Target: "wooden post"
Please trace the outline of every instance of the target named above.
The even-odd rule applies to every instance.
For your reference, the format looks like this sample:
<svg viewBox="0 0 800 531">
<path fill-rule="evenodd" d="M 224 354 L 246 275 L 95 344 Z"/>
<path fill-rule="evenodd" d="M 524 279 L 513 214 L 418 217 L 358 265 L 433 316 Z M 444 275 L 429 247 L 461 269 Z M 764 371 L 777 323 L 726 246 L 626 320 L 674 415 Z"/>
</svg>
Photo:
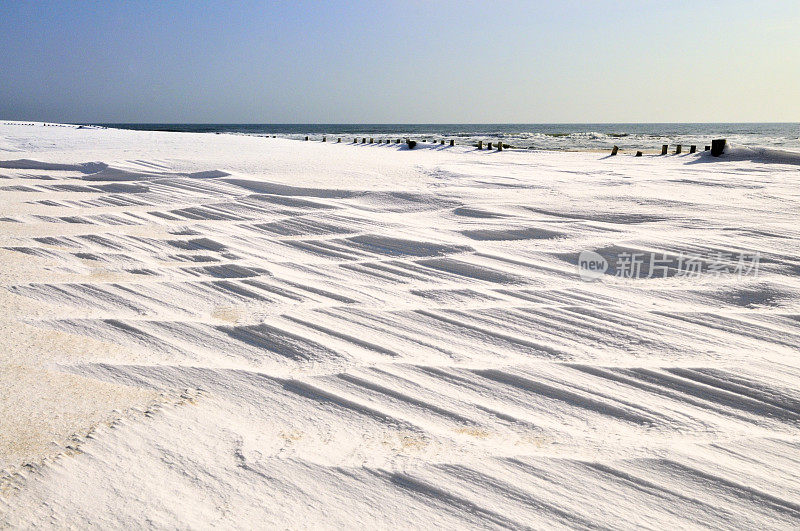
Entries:
<svg viewBox="0 0 800 531">
<path fill-rule="evenodd" d="M 637 157 L 641 157 L 642 156 L 642 152 L 641 151 L 637 151 L 635 156 Z"/>
<path fill-rule="evenodd" d="M 497 145 L 497 150 L 498 152 L 503 150 L 503 144 L 502 142 L 498 142 Z"/>
<path fill-rule="evenodd" d="M 681 146 L 680 144 L 676 146 L 676 149 L 675 154 L 681 154 L 682 150 L 682 144 Z"/>
<path fill-rule="evenodd" d="M 362 140 L 362 144 L 365 144 L 367 139 L 365 138 L 367 137 L 363 137 Z"/>
<path fill-rule="evenodd" d="M 406 141 L 409 149 L 413 149 L 416 145 L 417 144 L 416 141 L 408 139 Z"/>
<path fill-rule="evenodd" d="M 444 145 L 445 143 L 444 139 L 441 139 L 440 141 L 440 145 Z"/>
<path fill-rule="evenodd" d="M 612 149 L 611 156 L 616 156 L 618 152 L 618 146 L 614 145 Z"/>
<path fill-rule="evenodd" d="M 713 139 L 711 147 L 711 155 L 715 157 L 719 157 L 723 152 L 725 148 L 726 144 L 726 139 Z"/>
<path fill-rule="evenodd" d="M 662 145 L 662 148 L 661 155 L 667 155 L 668 145 L 664 144 L 666 145 Z"/>
<path fill-rule="evenodd" d="M 341 143 L 341 140 L 343 139 L 339 138 L 338 137 L 337 143 Z"/>
<path fill-rule="evenodd" d="M 326 142 L 326 136 L 323 136 L 322 138 L 322 142 Z"/>
<path fill-rule="evenodd" d="M 394 142 L 398 144 L 402 141 L 400 139 L 396 139 L 396 142 Z"/>
<path fill-rule="evenodd" d="M 492 142 L 488 142 L 487 145 L 487 149 L 490 150 L 491 150 L 493 146 Z"/>
<path fill-rule="evenodd" d="M 480 140 L 478 142 L 478 150 L 482 150 L 483 148 L 483 142 L 484 141 Z"/>
<path fill-rule="evenodd" d="M 690 145 L 690 153 L 695 153 L 696 151 L 696 145 Z"/>
<path fill-rule="evenodd" d="M 452 139 L 451 138 L 449 146 L 450 145 L 452 147 L 454 147 L 454 140 Z"/>
<path fill-rule="evenodd" d="M 305 141 L 308 141 L 309 139 L 309 137 L 307 136 L 305 136 Z"/>
<path fill-rule="evenodd" d="M 707 145 L 704 147 L 704 151 L 709 151 L 711 148 L 711 146 Z"/>
</svg>

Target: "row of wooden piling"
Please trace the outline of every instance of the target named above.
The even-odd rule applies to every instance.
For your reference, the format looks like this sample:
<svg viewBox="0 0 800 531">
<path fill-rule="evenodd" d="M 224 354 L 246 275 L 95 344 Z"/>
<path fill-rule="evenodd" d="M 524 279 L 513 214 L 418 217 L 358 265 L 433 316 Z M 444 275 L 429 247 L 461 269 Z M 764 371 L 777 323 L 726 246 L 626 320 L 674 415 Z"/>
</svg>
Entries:
<svg viewBox="0 0 800 531">
<path fill-rule="evenodd" d="M 384 143 L 389 144 L 393 143 L 391 139 L 376 139 L 372 137 L 354 137 L 352 143 L 355 144 L 382 144 Z M 487 150 L 495 149 L 499 151 L 510 148 L 510 146 L 501 142 L 487 142 Z M 400 140 L 399 138 L 394 140 L 395 144 L 406 143 L 411 148 L 417 145 L 417 142 L 409 139 Z M 484 150 L 484 142 L 480 139 L 477 143 L 477 150 Z M 449 139 L 447 142 L 451 148 L 455 146 L 455 140 Z M 437 142 L 442 146 L 446 145 L 445 139 L 441 139 Z M 342 143 L 342 137 L 337 137 L 336 143 Z M 327 136 L 323 136 L 321 142 L 327 142 Z M 304 140 L 309 141 L 311 136 L 305 136 Z M 436 144 L 437 140 L 432 140 L 431 143 Z M 423 139 L 422 142 L 427 142 L 427 139 Z M 271 137 L 276 138 L 276 134 Z"/>
<path fill-rule="evenodd" d="M 726 139 L 713 139 L 711 145 L 704 145 L 704 151 L 710 151 L 712 156 L 719 157 L 722 153 L 726 145 Z M 373 137 L 361 137 L 360 143 L 358 137 L 354 137 L 352 144 L 357 144 L 392 143 L 392 139 L 378 139 L 377 143 Z M 509 145 L 501 142 L 487 142 L 487 150 L 492 150 L 496 147 L 497 152 L 510 147 Z M 411 150 L 417 145 L 416 141 L 409 139 L 402 140 L 398 138 L 393 142 L 399 144 L 403 142 L 407 144 Z M 668 143 L 662 145 L 661 155 L 667 155 L 669 147 Z M 674 154 L 681 154 L 683 145 L 678 143 L 675 148 Z M 697 150 L 697 145 L 689 145 L 689 154 L 695 154 Z M 478 150 L 484 150 L 484 144 L 483 140 L 478 140 L 477 145 Z M 614 145 L 610 156 L 616 156 L 619 150 L 618 146 Z M 637 158 L 643 156 L 642 151 L 637 151 L 635 155 Z M 455 140 L 449 139 L 449 146 L 455 146 Z M 322 142 L 327 142 L 327 136 L 322 136 Z M 445 145 L 445 139 L 439 141 L 439 145 Z M 342 138 L 338 137 L 336 143 L 342 143 Z M 305 136 L 305 141 L 309 141 L 310 136 Z M 432 144 L 436 144 L 436 140 L 432 140 Z M 427 142 L 427 139 L 423 139 L 422 142 Z M 271 136 L 276 139 L 276 134 Z"/>
<path fill-rule="evenodd" d="M 712 156 L 719 157 L 724 151 L 726 144 L 726 139 L 713 139 L 711 145 L 704 145 L 704 151 L 710 151 Z M 669 144 L 662 144 L 661 155 L 668 155 Z M 696 153 L 697 149 L 697 145 L 689 145 L 689 153 L 692 154 Z M 675 148 L 674 154 L 681 154 L 683 145 L 679 144 Z M 616 156 L 619 150 L 618 146 L 614 145 L 610 156 Z M 637 151 L 635 155 L 637 157 L 642 157 L 642 151 Z"/>
<path fill-rule="evenodd" d="M 668 144 L 662 145 L 662 150 L 661 155 L 666 155 L 669 147 Z M 675 148 L 675 154 L 682 154 L 682 145 L 678 144 Z M 689 153 L 694 153 L 698 150 L 696 145 L 690 145 L 690 149 Z M 705 146 L 705 151 L 710 150 L 710 146 Z"/>
</svg>

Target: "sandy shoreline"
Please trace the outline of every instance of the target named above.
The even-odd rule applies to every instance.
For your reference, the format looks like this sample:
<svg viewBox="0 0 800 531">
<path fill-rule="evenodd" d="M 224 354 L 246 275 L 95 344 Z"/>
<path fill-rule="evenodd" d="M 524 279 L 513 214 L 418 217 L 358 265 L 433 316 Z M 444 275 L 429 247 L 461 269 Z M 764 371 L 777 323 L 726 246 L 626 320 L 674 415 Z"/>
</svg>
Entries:
<svg viewBox="0 0 800 531">
<path fill-rule="evenodd" d="M 764 162 L 747 154 L 712 162 L 707 154 L 608 158 L 603 152 L 479 151 L 465 147 L 405 150 L 395 145 L 351 145 L 229 135 L 45 127 L 0 124 L 0 362 L 0 525 L 111 526 L 253 526 L 299 527 L 322 521 L 331 527 L 527 526 L 717 526 L 789 528 L 800 525 L 800 483 L 794 471 L 800 439 L 800 254 L 797 249 L 797 165 Z M 595 251 L 610 262 L 628 253 L 710 257 L 722 252 L 731 271 L 694 277 L 581 279 L 577 266 L 581 251 Z M 743 253 L 759 253 L 758 275 L 730 273 Z"/>
</svg>

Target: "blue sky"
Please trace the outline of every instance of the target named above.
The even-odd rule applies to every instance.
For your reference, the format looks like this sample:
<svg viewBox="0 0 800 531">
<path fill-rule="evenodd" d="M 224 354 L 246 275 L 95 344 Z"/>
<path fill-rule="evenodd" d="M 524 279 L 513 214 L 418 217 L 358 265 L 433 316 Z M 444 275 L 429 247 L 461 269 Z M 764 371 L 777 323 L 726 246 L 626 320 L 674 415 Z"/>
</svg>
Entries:
<svg viewBox="0 0 800 531">
<path fill-rule="evenodd" d="M 800 1 L 726 2 L 649 2 L 429 1 L 367 2 L 351 0 L 330 2 L 0 2 L 0 119 L 90 122 L 361 123 L 391 123 L 800 121 Z"/>
</svg>

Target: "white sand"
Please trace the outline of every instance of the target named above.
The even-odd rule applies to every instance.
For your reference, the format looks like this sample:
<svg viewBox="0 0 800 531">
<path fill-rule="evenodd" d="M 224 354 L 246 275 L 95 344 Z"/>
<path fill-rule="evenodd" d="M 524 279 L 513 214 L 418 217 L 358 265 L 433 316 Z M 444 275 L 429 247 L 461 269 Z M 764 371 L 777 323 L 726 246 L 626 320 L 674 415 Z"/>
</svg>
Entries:
<svg viewBox="0 0 800 531">
<path fill-rule="evenodd" d="M 768 153 L 736 150 L 716 161 L 705 154 L 639 158 L 588 153 L 479 152 L 466 148 L 318 143 L 228 135 L 163 133 L 0 124 L 0 470 L 0 526 L 57 526 L 457 528 L 468 526 L 684 527 L 795 528 L 800 524 L 800 223 L 799 166 L 768 161 Z M 612 258 L 624 252 L 761 254 L 758 274 L 623 280 L 607 273 L 599 282 L 583 282 L 575 264 L 584 249 Z"/>
</svg>

